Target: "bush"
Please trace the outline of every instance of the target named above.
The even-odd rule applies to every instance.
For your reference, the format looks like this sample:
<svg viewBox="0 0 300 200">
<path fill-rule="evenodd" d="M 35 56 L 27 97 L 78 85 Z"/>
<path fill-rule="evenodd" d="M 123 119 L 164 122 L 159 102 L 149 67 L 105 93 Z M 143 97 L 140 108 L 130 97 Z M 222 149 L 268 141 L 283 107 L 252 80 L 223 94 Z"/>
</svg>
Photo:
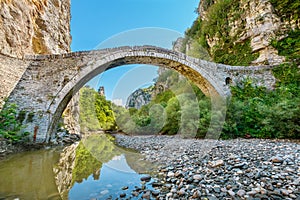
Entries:
<svg viewBox="0 0 300 200">
<path fill-rule="evenodd" d="M 12 142 L 16 142 L 19 141 L 26 136 L 30 134 L 28 132 L 22 133 L 21 131 L 24 126 L 22 126 L 22 123 L 19 119 L 18 121 L 17 110 L 17 106 L 16 104 L 12 104 L 6 103 L 0 113 L 0 136 L 5 137 L 3 138 L 7 139 Z"/>
</svg>

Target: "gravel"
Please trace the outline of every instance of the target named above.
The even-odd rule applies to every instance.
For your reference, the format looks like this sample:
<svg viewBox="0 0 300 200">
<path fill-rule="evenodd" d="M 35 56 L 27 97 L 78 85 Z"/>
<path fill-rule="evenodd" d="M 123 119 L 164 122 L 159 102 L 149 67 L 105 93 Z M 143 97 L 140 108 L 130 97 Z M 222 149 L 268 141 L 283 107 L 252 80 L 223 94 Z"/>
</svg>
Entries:
<svg viewBox="0 0 300 200">
<path fill-rule="evenodd" d="M 247 139 L 240 139 L 221 141 L 209 140 L 184 139 L 177 136 L 137 136 L 115 135 L 117 144 L 124 147 L 129 148 L 136 149 L 144 155 L 144 159 L 160 165 L 159 166 L 156 175 L 152 177 L 153 181 L 152 185 L 156 191 L 144 191 L 147 197 L 152 194 L 151 199 L 300 199 L 300 145 L 298 141 L 271 140 Z"/>
</svg>

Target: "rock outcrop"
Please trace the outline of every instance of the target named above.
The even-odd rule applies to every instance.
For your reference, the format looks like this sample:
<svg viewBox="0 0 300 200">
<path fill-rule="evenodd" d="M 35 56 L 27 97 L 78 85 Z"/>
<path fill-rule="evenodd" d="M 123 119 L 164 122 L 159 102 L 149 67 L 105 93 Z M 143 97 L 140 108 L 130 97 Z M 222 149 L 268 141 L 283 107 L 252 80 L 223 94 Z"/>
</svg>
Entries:
<svg viewBox="0 0 300 200">
<path fill-rule="evenodd" d="M 225 20 L 228 24 L 230 39 L 234 44 L 246 42 L 245 41 L 250 39 L 250 45 L 253 53 L 257 53 L 259 54 L 258 58 L 250 63 L 255 65 L 268 64 L 277 64 L 281 63 L 286 59 L 282 56 L 279 56 L 277 51 L 271 44 L 272 39 L 279 40 L 285 37 L 286 30 L 299 29 L 300 25 L 299 19 L 295 19 L 292 15 L 288 17 L 286 16 L 280 16 L 280 14 L 273 5 L 271 0 L 234 0 L 233 2 L 237 4 L 237 8 L 225 11 L 223 12 L 228 12 Z M 200 2 L 198 9 L 199 17 L 202 22 L 210 20 L 212 16 L 211 13 L 215 11 L 216 7 L 212 8 L 215 4 L 220 3 L 220 1 L 212 0 L 204 0 Z M 206 36 L 205 40 L 210 48 L 222 46 L 224 41 L 220 40 L 222 33 L 217 33 L 214 35 Z M 297 17 L 299 14 L 299 10 L 293 12 Z"/>
<path fill-rule="evenodd" d="M 70 1 L 60 0 L 0 0 L 0 54 L 2 54 L 22 59 L 25 55 L 40 54 L 53 54 L 70 52 L 71 35 L 70 34 Z M 9 62 L 6 57 L 2 59 L 0 57 L 0 77 L 1 81 L 0 94 L 0 105 L 2 105 L 4 98 L 8 97 L 11 92 L 17 84 L 29 63 L 19 62 L 22 64 Z"/>
<path fill-rule="evenodd" d="M 138 89 L 131 94 L 128 98 L 125 107 L 128 108 L 134 108 L 139 109 L 144 105 L 148 104 L 151 101 L 153 92 L 153 87 L 149 87 L 151 88 L 143 89 Z"/>
<path fill-rule="evenodd" d="M 27 55 L 40 54 L 58 54 L 70 52 L 71 37 L 70 32 L 70 19 L 71 15 L 70 10 L 70 0 L 0 0 L 0 54 L 2 54 L 21 59 Z M 1 81 L 0 94 L 0 108 L 1 108 L 5 98 L 8 97 L 11 92 L 17 84 L 29 63 L 19 62 L 22 64 L 10 62 L 7 58 L 3 59 L 0 58 L 0 77 Z M 70 133 L 79 133 L 80 129 L 78 125 L 79 118 L 78 96 L 71 101 L 64 114 L 66 127 Z"/>
<path fill-rule="evenodd" d="M 70 37 L 70 0 L 0 0 L 0 53 L 21 58 L 29 54 L 55 54 L 70 52 L 71 35 Z"/>
<path fill-rule="evenodd" d="M 70 134 L 79 134 L 80 136 L 80 130 L 79 117 L 80 111 L 79 100 L 80 96 L 78 91 L 72 98 L 68 105 L 63 114 L 64 125 Z"/>
</svg>

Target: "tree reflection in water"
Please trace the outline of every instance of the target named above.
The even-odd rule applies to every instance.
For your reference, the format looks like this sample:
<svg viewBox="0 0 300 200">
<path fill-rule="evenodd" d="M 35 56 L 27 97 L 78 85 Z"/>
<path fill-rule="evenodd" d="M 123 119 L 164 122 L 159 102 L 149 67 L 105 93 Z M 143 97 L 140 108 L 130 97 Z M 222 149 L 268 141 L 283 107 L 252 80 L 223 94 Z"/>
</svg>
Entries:
<svg viewBox="0 0 300 200">
<path fill-rule="evenodd" d="M 140 186 L 140 173 L 150 173 L 155 167 L 154 165 L 141 160 L 141 155 L 136 152 L 116 146 L 114 143 L 114 139 L 112 136 L 103 134 L 93 134 L 83 139 L 79 144 L 75 144 L 65 148 L 58 164 L 54 169 L 56 182 L 59 191 L 63 199 L 94 198 L 102 198 L 111 196 L 116 197 L 123 192 L 125 192 L 120 189 L 125 186 L 129 186 L 128 193 L 135 188 L 134 186 Z"/>
</svg>

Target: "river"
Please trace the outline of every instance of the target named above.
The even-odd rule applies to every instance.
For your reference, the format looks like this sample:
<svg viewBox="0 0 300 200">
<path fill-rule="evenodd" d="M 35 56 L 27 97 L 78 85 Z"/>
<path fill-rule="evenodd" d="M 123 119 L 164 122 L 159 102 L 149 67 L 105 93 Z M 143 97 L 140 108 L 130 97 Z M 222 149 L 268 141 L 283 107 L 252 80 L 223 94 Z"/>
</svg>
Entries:
<svg viewBox="0 0 300 200">
<path fill-rule="evenodd" d="M 145 188 L 153 190 L 150 182 L 142 182 L 140 179 L 155 170 L 155 166 L 143 160 L 140 154 L 129 149 L 121 148 L 115 145 L 113 136 L 101 134 L 93 134 L 83 139 L 79 143 L 63 148 L 46 149 L 35 151 L 25 152 L 8 156 L 5 160 L 0 161 L 0 199 L 26 199 L 30 200 L 39 199 L 74 199 L 78 199 L 82 200 L 87 199 L 106 199 L 110 198 L 115 199 L 123 195 L 130 197 L 135 190 L 139 191 L 139 188 Z M 136 193 L 137 197 L 141 197 L 142 193 Z"/>
</svg>

